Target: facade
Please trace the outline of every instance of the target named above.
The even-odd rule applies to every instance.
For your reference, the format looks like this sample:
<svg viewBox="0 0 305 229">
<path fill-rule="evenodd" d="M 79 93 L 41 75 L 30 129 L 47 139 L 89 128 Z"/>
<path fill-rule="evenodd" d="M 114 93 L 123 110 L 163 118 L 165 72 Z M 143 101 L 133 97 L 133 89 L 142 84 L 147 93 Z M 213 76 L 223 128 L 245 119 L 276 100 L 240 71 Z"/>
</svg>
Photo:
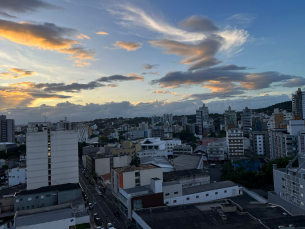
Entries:
<svg viewBox="0 0 305 229">
<path fill-rule="evenodd" d="M 169 140 L 165 141 L 165 149 L 166 149 L 168 153 L 173 152 L 174 147 L 179 146 L 181 146 L 181 140 L 175 139 L 171 140 Z"/>
<path fill-rule="evenodd" d="M 5 115 L 0 115 L 0 142 L 15 142 L 15 123 L 13 119 L 7 119 Z"/>
<path fill-rule="evenodd" d="M 110 148 L 110 153 L 114 155 L 130 155 L 132 159 L 133 158 L 137 155 L 137 152 L 141 150 L 141 144 L 139 143 L 134 143 L 130 141 L 127 141 L 123 142 L 121 147 L 119 148 L 115 148 L 117 147 Z"/>
<path fill-rule="evenodd" d="M 252 115 L 252 110 L 247 107 L 244 110 L 243 108 L 242 119 L 242 124 L 243 130 L 243 134 L 249 134 L 250 132 L 251 125 Z"/>
<path fill-rule="evenodd" d="M 229 105 L 228 110 L 226 110 L 224 114 L 224 118 L 225 130 L 227 130 L 231 128 L 235 128 L 239 127 L 237 125 L 237 117 L 236 112 L 235 110 L 231 110 L 231 108 Z"/>
<path fill-rule="evenodd" d="M 72 130 L 72 127 L 71 122 L 67 121 L 67 117 L 66 116 L 64 120 L 60 120 L 60 121 L 56 123 L 56 130 Z"/>
<path fill-rule="evenodd" d="M 168 155 L 168 154 L 166 150 L 157 150 L 151 149 L 153 150 L 142 150 L 137 152 L 137 156 L 140 158 L 145 157 L 166 157 L 167 159 Z"/>
<path fill-rule="evenodd" d="M 209 112 L 208 107 L 204 106 L 206 105 L 204 103 L 203 106 L 196 110 L 196 130 L 197 128 L 196 134 L 201 135 L 203 134 L 203 123 L 207 121 L 208 121 L 209 117 Z"/>
<path fill-rule="evenodd" d="M 209 161 L 222 161 L 226 159 L 227 159 L 227 143 L 225 140 L 219 141 L 221 140 L 218 140 L 208 143 L 207 150 L 207 157 Z"/>
<path fill-rule="evenodd" d="M 29 123 L 27 135 L 27 142 L 26 146 L 27 154 L 27 190 L 34 189 L 46 186 L 56 185 L 70 183 L 79 183 L 78 162 L 78 151 L 77 132 L 73 131 L 67 131 L 63 130 L 57 131 L 51 131 L 49 127 L 43 124 L 39 125 Z"/>
<path fill-rule="evenodd" d="M 293 116 L 298 116 L 301 118 L 299 119 L 304 119 L 305 113 L 305 92 L 302 92 L 301 88 L 297 88 L 299 89 L 294 93 L 296 94 L 292 94 L 292 110 Z"/>
<path fill-rule="evenodd" d="M 243 157 L 244 155 L 244 144 L 243 131 L 240 129 L 236 128 L 232 128 L 227 130 L 226 138 L 228 150 L 228 156 L 231 158 L 236 158 Z"/>
<path fill-rule="evenodd" d="M 266 158 L 264 157 L 270 158 L 270 151 L 269 138 L 269 134 L 267 128 L 267 124 L 264 122 L 258 122 L 255 127 L 251 129 L 249 136 L 250 144 L 250 150 L 252 153 L 253 154 L 259 157 Z"/>
<path fill-rule="evenodd" d="M 193 148 L 189 145 L 178 145 L 174 146 L 172 150 L 174 157 L 179 155 L 180 154 L 192 154 L 193 152 Z"/>
<path fill-rule="evenodd" d="M 8 180 L 9 186 L 13 186 L 15 185 L 22 184 L 26 183 L 26 168 L 13 168 L 8 170 Z"/>
<path fill-rule="evenodd" d="M 152 130 L 152 137 L 163 138 L 164 138 L 164 127 L 162 126 L 154 126 L 154 128 Z"/>
<path fill-rule="evenodd" d="M 79 123 L 79 125 L 78 123 L 76 127 L 78 134 L 78 142 L 87 142 L 89 136 L 88 132 L 89 130 L 89 126 L 85 124 L 81 123 Z"/>
<path fill-rule="evenodd" d="M 153 178 L 158 178 L 162 180 L 163 180 L 163 173 L 162 168 L 160 168 L 154 165 L 146 164 L 140 164 L 139 166 L 135 166 L 135 165 L 118 168 L 115 168 L 111 170 L 111 176 L 112 192 L 114 196 L 118 197 L 120 188 L 123 189 L 133 188 L 139 186 L 149 185 L 150 183 L 150 179 Z"/>
<path fill-rule="evenodd" d="M 186 126 L 188 124 L 188 120 L 186 116 L 184 115 L 182 118 L 182 127 Z"/>
<path fill-rule="evenodd" d="M 143 138 L 150 137 L 150 130 L 146 129 L 144 130 L 136 130 L 129 132 L 125 134 L 126 138 L 134 140 L 134 139 L 138 139 Z"/>
<path fill-rule="evenodd" d="M 173 118 L 172 114 L 164 114 L 163 117 L 163 121 L 164 123 L 167 122 L 170 124 L 174 123 L 173 122 Z"/>
<path fill-rule="evenodd" d="M 280 124 L 284 122 L 284 121 L 288 121 L 293 119 L 293 116 L 291 112 L 287 112 L 286 110 L 281 111 L 277 108 L 275 108 L 273 113 L 268 120 L 267 124 L 268 126 L 268 130 L 276 128 L 280 128 Z"/>
</svg>

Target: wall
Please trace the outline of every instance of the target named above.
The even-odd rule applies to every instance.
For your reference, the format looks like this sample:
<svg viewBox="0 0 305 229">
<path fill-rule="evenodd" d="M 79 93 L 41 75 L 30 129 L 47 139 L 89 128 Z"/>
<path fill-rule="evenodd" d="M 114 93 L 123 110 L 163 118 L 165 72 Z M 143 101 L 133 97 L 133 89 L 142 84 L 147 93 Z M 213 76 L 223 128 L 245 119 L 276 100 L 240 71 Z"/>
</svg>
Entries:
<svg viewBox="0 0 305 229">
<path fill-rule="evenodd" d="M 95 159 L 95 173 L 99 176 L 109 173 L 110 173 L 111 168 L 110 167 L 110 159 L 109 157 L 107 158 L 101 158 Z"/>
<path fill-rule="evenodd" d="M 55 221 L 48 222 L 34 225 L 22 226 L 18 226 L 18 218 L 17 221 L 17 228 L 20 229 L 51 229 L 58 228 L 69 229 L 69 226 L 71 226 L 75 225 L 75 217 L 72 217 L 72 218 Z M 72 222 L 70 221 L 73 220 Z"/>
<path fill-rule="evenodd" d="M 146 185 L 150 185 L 150 182 L 151 178 L 155 178 L 156 177 L 162 180 L 163 180 L 163 172 L 162 168 L 157 168 L 153 169 L 145 170 L 140 170 L 140 186 Z"/>
<path fill-rule="evenodd" d="M 68 201 L 79 198 L 83 197 L 82 196 L 82 192 L 80 187 L 79 189 L 75 189 L 66 191 L 59 192 L 58 195 L 58 204 L 61 204 Z"/>
<path fill-rule="evenodd" d="M 242 190 L 250 196 L 259 202 L 264 204 L 268 203 L 268 200 L 267 200 L 256 193 L 255 193 L 248 189 L 242 186 Z"/>
<path fill-rule="evenodd" d="M 13 186 L 21 183 L 25 183 L 26 181 L 26 169 L 24 168 L 17 168 L 9 170 L 9 175 L 8 173 L 9 179 L 8 177 L 9 186 Z"/>
<path fill-rule="evenodd" d="M 75 223 L 76 225 L 79 224 L 89 223 L 90 221 L 90 216 L 88 215 L 87 215 L 80 217 L 76 217 L 75 219 Z"/>
<path fill-rule="evenodd" d="M 142 229 L 151 229 L 151 227 L 147 225 L 145 221 L 134 211 L 132 213 L 132 217 L 136 222 L 137 224 L 141 226 Z"/>
<path fill-rule="evenodd" d="M 178 197 L 183 195 L 182 190 L 182 184 L 180 183 L 176 184 L 170 185 L 164 186 L 163 187 L 163 193 L 164 199 L 168 199 Z M 175 192 L 179 192 L 177 193 L 175 195 Z"/>
<path fill-rule="evenodd" d="M 113 157 L 113 167 L 115 168 L 120 167 L 129 166 L 129 165 L 131 161 L 131 156 L 129 156 L 125 155 L 127 156 Z"/>
</svg>

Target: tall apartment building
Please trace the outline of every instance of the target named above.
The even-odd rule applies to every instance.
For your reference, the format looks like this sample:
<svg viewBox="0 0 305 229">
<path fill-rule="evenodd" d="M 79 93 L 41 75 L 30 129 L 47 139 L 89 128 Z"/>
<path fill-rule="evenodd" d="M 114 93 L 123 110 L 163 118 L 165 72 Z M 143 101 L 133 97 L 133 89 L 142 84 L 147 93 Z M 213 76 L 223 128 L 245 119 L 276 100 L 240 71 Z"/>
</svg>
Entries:
<svg viewBox="0 0 305 229">
<path fill-rule="evenodd" d="M 186 116 L 184 115 L 182 118 L 182 127 L 186 126 L 188 124 L 188 120 Z"/>
<path fill-rule="evenodd" d="M 249 138 L 250 142 L 250 150 L 252 153 L 253 154 L 259 157 L 263 158 L 267 157 L 268 159 L 270 156 L 270 152 L 269 137 L 269 133 L 267 128 L 267 124 L 264 122 L 258 122 L 255 127 L 251 129 L 250 130 Z"/>
<path fill-rule="evenodd" d="M 148 122 L 141 122 L 143 123 L 139 123 L 139 130 L 147 130 L 149 126 L 148 127 Z"/>
<path fill-rule="evenodd" d="M 15 123 L 13 119 L 6 119 L 6 116 L 4 115 L 0 115 L 0 142 L 15 142 Z"/>
<path fill-rule="evenodd" d="M 87 142 L 87 141 L 89 134 L 89 126 L 85 124 L 81 123 L 79 123 L 79 125 L 78 123 L 76 127 L 78 134 L 78 142 Z"/>
<path fill-rule="evenodd" d="M 231 108 L 229 105 L 228 110 L 225 111 L 224 115 L 224 119 L 225 129 L 227 130 L 231 128 L 235 128 L 239 127 L 237 125 L 237 117 L 236 112 L 235 110 L 231 110 Z"/>
<path fill-rule="evenodd" d="M 227 142 L 228 151 L 228 156 L 231 158 L 239 158 L 244 156 L 244 143 L 243 132 L 241 129 L 237 128 L 232 128 L 227 130 L 226 138 Z"/>
<path fill-rule="evenodd" d="M 243 108 L 242 118 L 243 134 L 249 134 L 250 132 L 251 124 L 252 110 L 247 107 L 246 106 L 244 110 Z"/>
<path fill-rule="evenodd" d="M 296 94 L 292 94 L 292 110 L 293 116 L 300 116 L 301 119 L 304 119 L 305 113 L 305 90 L 303 93 L 301 89 L 302 88 L 298 88 L 298 90 L 294 93 Z"/>
<path fill-rule="evenodd" d="M 167 122 L 170 124 L 174 123 L 173 122 L 173 118 L 172 114 L 164 114 L 163 117 L 163 121 L 164 123 Z"/>
<path fill-rule="evenodd" d="M 197 133 L 198 135 L 202 135 L 203 133 L 203 123 L 209 120 L 209 112 L 208 107 L 204 106 L 206 105 L 204 103 L 203 106 L 196 110 L 196 121 Z"/>
<path fill-rule="evenodd" d="M 47 123 L 29 123 L 27 131 L 27 142 L 26 146 L 27 154 L 27 188 L 28 190 L 40 188 L 40 187 L 57 185 L 69 183 L 79 183 L 78 158 L 78 151 L 77 132 L 61 130 L 57 131 L 51 131 Z"/>
<path fill-rule="evenodd" d="M 60 120 L 60 121 L 56 123 L 56 129 L 59 130 L 72 130 L 72 127 L 71 122 L 67 121 L 67 117 L 66 116 L 64 120 Z"/>
<path fill-rule="evenodd" d="M 141 164 L 137 166 L 135 166 L 135 165 L 117 168 L 112 169 L 111 173 L 111 177 L 112 191 L 114 195 L 114 196 L 118 197 L 119 193 L 119 188 L 124 189 L 133 188 L 137 186 L 151 185 L 150 184 L 151 177 L 152 178 L 158 178 L 162 180 L 163 180 L 163 172 L 162 168 L 159 167 L 151 164 Z"/>
</svg>

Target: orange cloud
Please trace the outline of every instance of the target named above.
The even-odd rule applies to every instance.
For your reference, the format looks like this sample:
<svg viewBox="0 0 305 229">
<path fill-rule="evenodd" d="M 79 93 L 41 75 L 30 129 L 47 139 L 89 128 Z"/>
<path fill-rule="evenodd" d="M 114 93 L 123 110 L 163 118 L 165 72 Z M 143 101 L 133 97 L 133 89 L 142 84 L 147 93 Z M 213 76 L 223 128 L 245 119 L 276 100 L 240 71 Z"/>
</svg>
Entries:
<svg viewBox="0 0 305 229">
<path fill-rule="evenodd" d="M 207 82 L 208 83 L 202 86 L 205 88 L 212 89 L 213 94 L 215 92 L 229 92 L 233 90 L 234 88 L 234 84 L 229 82 L 224 82 L 211 80 Z"/>
<path fill-rule="evenodd" d="M 109 33 L 101 31 L 100 31 L 95 34 L 102 35 L 108 35 Z"/>
<path fill-rule="evenodd" d="M 17 68 L 8 68 L 7 70 L 11 72 L 6 72 L 0 73 L 0 76 L 2 76 L 2 78 L 7 79 L 16 79 L 21 77 L 32 76 L 36 74 L 36 72 L 34 71 L 29 71 Z"/>
<path fill-rule="evenodd" d="M 19 44 L 37 48 L 40 49 L 53 51 L 55 50 L 61 53 L 65 53 L 70 54 L 70 59 L 75 59 L 79 62 L 90 59 L 90 60 L 94 60 L 95 52 L 94 50 L 87 50 L 82 47 L 74 47 L 81 42 L 68 38 L 76 33 L 77 30 L 63 27 L 59 27 L 54 24 L 48 23 L 41 24 L 25 23 L 17 23 L 0 19 L 0 38 L 4 38 L 11 41 Z M 81 34 L 81 38 L 87 38 L 87 35 Z M 86 64 L 80 64 L 84 66 Z"/>
<path fill-rule="evenodd" d="M 90 37 L 86 35 L 81 33 L 82 34 L 77 35 L 76 37 L 79 39 L 90 39 Z"/>
<path fill-rule="evenodd" d="M 142 44 L 138 42 L 128 42 L 122 41 L 118 41 L 113 45 L 118 48 L 125 49 L 128 51 L 134 51 L 140 48 L 141 48 Z"/>
<path fill-rule="evenodd" d="M 178 95 L 178 93 L 177 92 L 165 91 L 164 91 L 157 90 L 151 93 L 162 94 L 169 94 Z"/>
</svg>

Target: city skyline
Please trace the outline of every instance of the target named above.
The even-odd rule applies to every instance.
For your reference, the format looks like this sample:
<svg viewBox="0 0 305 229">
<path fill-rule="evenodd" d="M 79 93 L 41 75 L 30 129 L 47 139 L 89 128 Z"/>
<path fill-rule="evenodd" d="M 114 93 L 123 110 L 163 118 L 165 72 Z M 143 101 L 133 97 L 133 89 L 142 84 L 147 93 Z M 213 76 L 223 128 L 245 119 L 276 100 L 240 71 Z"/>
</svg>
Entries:
<svg viewBox="0 0 305 229">
<path fill-rule="evenodd" d="M 211 113 L 223 113 L 229 105 L 235 110 L 240 111 L 246 107 L 253 109 L 265 107 L 277 103 L 291 100 L 291 94 L 305 84 L 301 63 L 303 47 L 299 38 L 305 33 L 298 29 L 303 23 L 301 10 L 305 3 L 296 2 L 288 8 L 282 2 L 269 1 L 265 3 L 219 1 L 215 2 L 191 1 L 177 3 L 173 1 L 162 2 L 154 1 L 95 1 L 85 2 L 78 0 L 73 2 L 60 0 L 52 1 L 28 0 L 26 5 L 19 0 L 14 5 L 8 0 L 0 1 L 0 41 L 2 49 L 0 53 L 0 113 L 16 120 L 17 125 L 31 121 L 44 120 L 45 115 L 51 122 L 67 116 L 70 121 L 79 121 L 97 118 L 148 116 L 169 113 L 177 115 L 192 114 L 205 102 Z"/>
</svg>

